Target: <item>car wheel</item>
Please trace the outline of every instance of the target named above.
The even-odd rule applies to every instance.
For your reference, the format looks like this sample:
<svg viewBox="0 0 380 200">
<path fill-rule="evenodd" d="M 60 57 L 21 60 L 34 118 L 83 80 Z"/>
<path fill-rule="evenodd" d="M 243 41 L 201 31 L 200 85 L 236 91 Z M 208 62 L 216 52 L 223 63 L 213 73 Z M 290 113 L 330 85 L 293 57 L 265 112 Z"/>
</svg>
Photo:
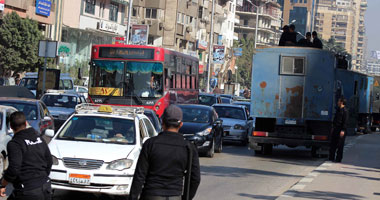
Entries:
<svg viewBox="0 0 380 200">
<path fill-rule="evenodd" d="M 371 131 L 373 132 L 376 132 L 376 127 L 371 127 Z"/>
<path fill-rule="evenodd" d="M 214 156 L 215 148 L 215 139 L 213 139 L 212 142 L 211 147 L 207 153 L 207 157 L 212 158 Z"/>
<path fill-rule="evenodd" d="M 219 143 L 217 150 L 216 148 L 215 152 L 217 153 L 221 153 L 222 152 L 222 148 L 224 147 L 222 147 L 223 143 L 222 145 L 223 142 L 221 137 Z"/>
</svg>

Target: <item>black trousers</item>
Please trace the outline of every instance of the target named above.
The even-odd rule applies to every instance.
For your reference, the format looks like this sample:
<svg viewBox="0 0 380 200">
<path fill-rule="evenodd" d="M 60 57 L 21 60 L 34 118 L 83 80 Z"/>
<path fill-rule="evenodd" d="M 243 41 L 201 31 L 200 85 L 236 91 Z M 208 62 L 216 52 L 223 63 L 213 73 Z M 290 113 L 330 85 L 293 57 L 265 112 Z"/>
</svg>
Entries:
<svg viewBox="0 0 380 200">
<path fill-rule="evenodd" d="M 51 185 L 50 181 L 38 188 L 30 190 L 26 189 L 14 189 L 11 195 L 9 196 L 8 200 L 51 200 L 52 198 L 52 192 Z"/>
<path fill-rule="evenodd" d="M 340 135 L 341 129 L 338 129 L 334 128 L 332 132 L 330 144 L 330 147 L 329 160 L 334 161 L 341 162 L 341 161 L 343 157 L 344 144 L 345 142 L 346 132 L 342 138 Z"/>
</svg>

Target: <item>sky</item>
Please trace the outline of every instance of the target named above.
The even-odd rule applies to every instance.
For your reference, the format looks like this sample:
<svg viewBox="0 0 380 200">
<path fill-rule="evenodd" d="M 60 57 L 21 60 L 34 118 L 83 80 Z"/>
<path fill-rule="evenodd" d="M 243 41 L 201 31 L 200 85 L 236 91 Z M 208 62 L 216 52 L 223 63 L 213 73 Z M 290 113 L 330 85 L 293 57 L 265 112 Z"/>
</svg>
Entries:
<svg viewBox="0 0 380 200">
<path fill-rule="evenodd" d="M 370 52 L 374 50 L 379 50 L 380 52 L 380 22 L 379 24 L 380 18 L 380 0 L 367 0 L 368 6 L 367 10 L 365 14 L 365 19 L 366 33 L 368 41 L 368 46 L 367 48 L 369 52 L 368 56 L 371 56 Z"/>
</svg>

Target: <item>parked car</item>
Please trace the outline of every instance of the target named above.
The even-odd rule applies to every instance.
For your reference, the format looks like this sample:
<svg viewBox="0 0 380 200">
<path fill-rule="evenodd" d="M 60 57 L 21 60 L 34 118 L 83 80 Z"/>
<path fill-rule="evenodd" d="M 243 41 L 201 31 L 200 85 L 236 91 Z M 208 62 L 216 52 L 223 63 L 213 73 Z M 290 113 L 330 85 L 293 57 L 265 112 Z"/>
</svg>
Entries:
<svg viewBox="0 0 380 200">
<path fill-rule="evenodd" d="M 233 104 L 237 105 L 241 105 L 245 106 L 248 110 L 248 115 L 250 110 L 251 104 L 251 102 L 250 101 L 246 101 L 240 100 L 242 101 L 234 101 Z"/>
<path fill-rule="evenodd" d="M 35 99 L 36 98 L 34 94 L 29 90 L 25 87 L 19 86 L 0 86 L 0 97 L 11 97 L 24 98 L 28 98 Z"/>
<path fill-rule="evenodd" d="M 38 73 L 36 72 L 29 72 L 31 73 L 26 73 L 24 79 L 23 77 L 19 85 L 27 88 L 30 90 L 36 95 L 37 86 L 38 82 Z M 62 73 L 60 75 L 59 90 L 68 90 L 73 91 L 74 84 L 73 80 L 68 73 Z"/>
<path fill-rule="evenodd" d="M 187 140 L 194 142 L 198 149 L 198 152 L 202 153 L 206 153 L 207 157 L 213 157 L 215 152 L 220 153 L 222 150 L 223 132 L 222 121 L 218 117 L 217 113 L 216 113 L 214 108 L 210 106 L 200 105 L 195 105 L 188 104 L 184 105 L 177 105 L 182 109 L 183 115 L 183 125 L 179 131 L 181 133 L 182 133 Z"/>
<path fill-rule="evenodd" d="M 74 86 L 74 91 L 79 94 L 83 95 L 87 100 L 88 98 L 88 88 L 83 86 Z"/>
<path fill-rule="evenodd" d="M 146 115 L 149 119 L 153 125 L 157 133 L 160 133 L 162 130 L 161 122 L 160 120 L 154 111 L 150 109 L 144 109 L 144 115 Z"/>
<path fill-rule="evenodd" d="M 218 104 L 222 103 L 222 101 L 219 95 L 213 94 L 204 93 L 200 93 L 198 96 L 199 104 L 203 105 L 212 106 L 214 104 Z"/>
<path fill-rule="evenodd" d="M 217 104 L 213 106 L 217 113 L 219 118 L 223 120 L 223 125 L 224 135 L 223 140 L 226 141 L 228 140 L 233 141 L 238 141 L 245 145 L 247 144 L 248 140 L 248 133 L 252 126 L 253 119 L 249 117 L 248 113 L 248 109 L 244 106 L 240 105 L 228 104 Z"/>
<path fill-rule="evenodd" d="M 82 104 L 76 108 L 76 113 L 73 115 L 64 123 L 62 128 L 55 135 L 53 130 L 48 130 L 45 135 L 53 137 L 49 145 L 53 160 L 53 164 L 50 176 L 53 189 L 88 192 L 91 193 L 101 193 L 113 195 L 127 195 L 129 194 L 136 165 L 143 143 L 149 138 L 158 135 L 150 121 L 143 113 L 142 109 L 133 107 L 85 104 Z"/>
<path fill-rule="evenodd" d="M 9 121 L 9 117 L 12 113 L 17 111 L 18 110 L 14 108 L 9 106 L 0 106 L 0 173 L 2 174 L 5 169 L 6 169 L 7 157 L 7 143 L 11 140 L 13 136 L 13 132 L 10 127 Z"/>
<path fill-rule="evenodd" d="M 86 101 L 85 97 L 79 94 L 71 92 L 60 91 L 54 90 L 48 90 L 48 92 L 41 97 L 41 101 L 43 101 L 48 108 L 52 115 L 54 119 L 55 129 L 56 132 L 68 118 L 75 112 L 75 108 L 78 104 L 85 103 L 86 103 Z"/>
<path fill-rule="evenodd" d="M 40 134 L 44 134 L 46 129 L 54 129 L 54 120 L 49 111 L 47 107 L 42 101 L 34 99 L 20 98 L 19 98 L 0 97 L 0 105 L 11 106 L 24 113 L 29 124 L 31 126 Z"/>
<path fill-rule="evenodd" d="M 220 97 L 222 102 L 220 103 L 225 104 L 232 104 L 233 100 L 230 98 L 224 97 Z"/>
</svg>

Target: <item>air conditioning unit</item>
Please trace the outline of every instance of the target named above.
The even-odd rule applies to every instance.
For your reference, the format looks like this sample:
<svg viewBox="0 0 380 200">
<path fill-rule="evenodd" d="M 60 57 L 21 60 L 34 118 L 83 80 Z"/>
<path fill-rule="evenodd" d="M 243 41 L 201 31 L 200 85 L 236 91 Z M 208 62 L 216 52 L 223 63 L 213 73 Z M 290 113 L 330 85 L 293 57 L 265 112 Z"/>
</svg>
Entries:
<svg viewBox="0 0 380 200">
<path fill-rule="evenodd" d="M 187 26 L 186 28 L 186 32 L 192 32 L 193 31 L 193 27 L 191 26 Z"/>
<path fill-rule="evenodd" d="M 164 23 L 163 22 L 159 22 L 159 27 L 160 29 L 164 28 Z"/>
</svg>

